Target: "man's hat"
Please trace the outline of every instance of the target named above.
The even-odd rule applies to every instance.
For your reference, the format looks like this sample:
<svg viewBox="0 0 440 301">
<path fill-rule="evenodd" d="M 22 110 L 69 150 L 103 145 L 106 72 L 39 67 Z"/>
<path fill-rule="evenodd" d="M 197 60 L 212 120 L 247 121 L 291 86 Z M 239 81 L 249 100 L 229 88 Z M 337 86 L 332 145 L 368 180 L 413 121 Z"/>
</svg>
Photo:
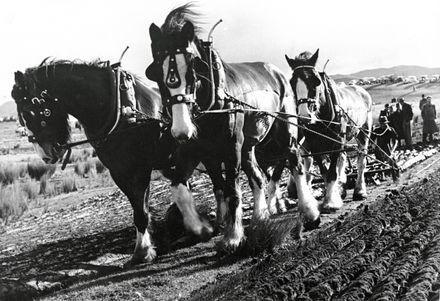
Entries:
<svg viewBox="0 0 440 301">
<path fill-rule="evenodd" d="M 388 118 L 387 117 L 382 115 L 382 116 L 379 117 L 379 123 L 383 123 L 381 124 L 385 123 L 389 123 Z"/>
<path fill-rule="evenodd" d="M 430 99 L 431 99 L 431 96 L 428 96 L 425 98 Z"/>
</svg>

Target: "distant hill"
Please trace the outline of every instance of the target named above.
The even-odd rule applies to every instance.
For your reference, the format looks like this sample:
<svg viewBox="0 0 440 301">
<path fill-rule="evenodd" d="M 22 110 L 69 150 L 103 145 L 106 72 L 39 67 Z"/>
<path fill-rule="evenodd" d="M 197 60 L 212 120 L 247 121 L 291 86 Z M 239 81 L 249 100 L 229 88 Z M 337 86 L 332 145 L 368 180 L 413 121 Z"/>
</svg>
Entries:
<svg viewBox="0 0 440 301">
<path fill-rule="evenodd" d="M 346 75 L 338 74 L 330 76 L 337 81 L 348 81 L 352 79 L 359 79 L 365 77 L 379 77 L 385 75 L 389 75 L 393 74 L 397 76 L 408 76 L 412 75 L 417 76 L 425 75 L 440 74 L 440 68 L 430 68 L 418 66 L 408 65 L 402 65 L 388 68 L 380 68 L 364 70 L 354 73 Z"/>
<path fill-rule="evenodd" d="M 0 118 L 3 117 L 16 116 L 17 114 L 15 101 L 9 101 L 1 105 L 0 106 Z"/>
</svg>

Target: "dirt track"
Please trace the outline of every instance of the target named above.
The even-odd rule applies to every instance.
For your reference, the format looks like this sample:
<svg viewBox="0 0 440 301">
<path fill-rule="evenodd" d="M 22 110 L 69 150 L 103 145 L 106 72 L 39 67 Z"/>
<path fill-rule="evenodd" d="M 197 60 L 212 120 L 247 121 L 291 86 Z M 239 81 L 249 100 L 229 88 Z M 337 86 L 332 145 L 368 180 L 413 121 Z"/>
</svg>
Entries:
<svg viewBox="0 0 440 301">
<path fill-rule="evenodd" d="M 213 246 L 217 239 L 163 255 L 153 264 L 127 269 L 121 267 L 133 251 L 135 234 L 132 226 L 131 209 L 124 196 L 113 190 L 78 202 L 62 209 L 57 208 L 40 216 L 29 216 L 9 226 L 0 238 L 0 300 L 21 300 L 38 296 L 50 300 L 129 300 L 197 298 L 203 300 L 214 298 L 229 300 L 239 298 L 248 299 L 302 295 L 306 301 L 320 296 L 324 299 L 348 296 L 356 301 L 386 293 L 400 298 L 412 294 L 414 290 L 428 296 L 430 291 L 438 289 L 438 284 L 431 285 L 437 277 L 439 269 L 439 215 L 437 185 L 440 176 L 438 172 L 427 180 L 427 174 L 434 170 L 428 165 L 439 160 L 440 155 L 436 154 L 402 174 L 399 186 L 387 181 L 378 187 L 369 187 L 369 200 L 363 203 L 349 202 L 339 213 L 326 215 L 320 230 L 309 233 L 306 241 L 290 243 L 273 255 L 217 262 Z M 169 204 L 168 183 L 158 181 L 153 184 L 151 205 L 161 212 Z M 210 184 L 203 175 L 193 183 L 196 201 L 200 204 L 206 199 L 213 200 Z M 413 184 L 426 178 L 424 186 L 417 185 L 400 192 L 400 187 Z M 244 189 L 244 200 L 250 199 L 249 189 Z M 247 214 L 251 210 L 248 200 L 244 205 Z M 383 202 L 383 195 L 392 195 Z"/>
</svg>

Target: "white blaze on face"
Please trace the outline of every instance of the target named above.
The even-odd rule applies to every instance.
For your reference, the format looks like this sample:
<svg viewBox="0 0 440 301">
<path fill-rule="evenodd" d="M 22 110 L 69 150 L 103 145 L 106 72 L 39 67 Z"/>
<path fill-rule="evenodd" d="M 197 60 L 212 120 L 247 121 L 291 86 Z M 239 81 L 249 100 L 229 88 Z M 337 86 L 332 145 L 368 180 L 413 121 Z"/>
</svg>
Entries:
<svg viewBox="0 0 440 301">
<path fill-rule="evenodd" d="M 187 104 L 183 103 L 181 104 L 174 104 L 171 109 L 172 109 L 172 123 L 171 132 L 174 138 L 185 140 L 189 140 L 195 132 L 195 128 L 191 120 L 190 111 Z M 175 88 L 168 88 L 170 92 L 170 96 L 179 95 L 185 95 L 187 83 L 186 82 L 186 75 L 188 67 L 185 58 L 184 54 L 176 54 L 175 57 L 177 67 L 177 71 L 179 75 L 181 83 L 179 87 Z M 166 85 L 167 81 L 167 77 L 171 58 L 168 56 L 165 60 L 162 67 L 163 68 L 164 80 L 163 80 Z M 176 70 L 170 70 L 172 72 Z"/>
<path fill-rule="evenodd" d="M 308 98 L 308 91 L 307 86 L 303 80 L 299 78 L 297 79 L 296 88 L 296 94 L 297 100 L 306 99 Z M 305 117 L 310 117 L 310 112 L 308 108 L 308 104 L 306 103 L 301 103 L 298 107 L 298 112 L 300 116 Z"/>
</svg>

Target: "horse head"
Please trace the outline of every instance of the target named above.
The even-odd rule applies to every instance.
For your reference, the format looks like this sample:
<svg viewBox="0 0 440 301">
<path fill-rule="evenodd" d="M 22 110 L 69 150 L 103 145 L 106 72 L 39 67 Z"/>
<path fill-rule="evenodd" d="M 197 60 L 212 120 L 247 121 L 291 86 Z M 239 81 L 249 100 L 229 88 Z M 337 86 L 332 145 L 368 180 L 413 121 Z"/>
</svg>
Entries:
<svg viewBox="0 0 440 301">
<path fill-rule="evenodd" d="M 58 149 L 58 145 L 66 143 L 70 136 L 70 128 L 68 125 L 67 114 L 61 107 L 57 98 L 51 97 L 47 90 L 39 86 L 33 74 L 23 73 L 18 70 L 15 74 L 15 82 L 11 94 L 16 103 L 18 116 L 21 125 L 27 128 L 29 133 L 28 137 L 30 142 L 32 142 L 36 151 L 44 161 L 46 163 L 55 163 L 62 158 L 64 154 L 64 150 Z"/>
<path fill-rule="evenodd" d="M 285 56 L 288 63 L 293 72 L 290 82 L 297 103 L 298 113 L 303 123 L 316 123 L 320 109 L 323 103 L 322 86 L 322 81 L 320 76 L 316 69 L 316 65 L 319 53 L 319 48 L 313 55 L 307 51 L 302 53 L 293 59 L 289 58 L 287 55 Z"/>
<path fill-rule="evenodd" d="M 175 18 L 167 18 L 164 25 L 160 28 L 152 23 L 149 30 L 150 34 L 152 51 L 154 61 L 146 70 L 146 74 L 149 79 L 158 83 L 162 98 L 163 105 L 169 117 L 172 121 L 171 132 L 174 138 L 183 142 L 195 137 L 196 133 L 196 127 L 193 122 L 194 115 L 200 109 L 207 109 L 211 106 L 209 94 L 203 87 L 207 80 L 209 69 L 206 59 L 206 55 L 201 42 L 196 35 L 196 30 L 192 22 L 186 18 L 179 16 L 183 19 L 177 22 Z M 176 24 L 171 24 L 171 20 Z"/>
</svg>

